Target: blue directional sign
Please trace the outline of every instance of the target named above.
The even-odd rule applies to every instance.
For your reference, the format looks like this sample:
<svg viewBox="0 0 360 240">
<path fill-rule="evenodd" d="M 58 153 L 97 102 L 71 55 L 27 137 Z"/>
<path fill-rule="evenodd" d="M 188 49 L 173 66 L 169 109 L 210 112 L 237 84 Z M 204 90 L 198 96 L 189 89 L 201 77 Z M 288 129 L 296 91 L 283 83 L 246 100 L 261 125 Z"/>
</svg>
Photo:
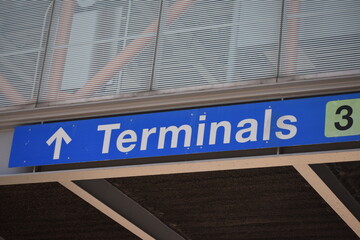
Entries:
<svg viewBox="0 0 360 240">
<path fill-rule="evenodd" d="M 17 127 L 15 130 L 9 165 L 11 167 L 33 166 L 111 160 L 190 154 L 277 147 L 352 141 L 360 141 L 360 93 L 311 98 L 233 105 L 144 114 L 122 116 L 24 126 Z"/>
</svg>

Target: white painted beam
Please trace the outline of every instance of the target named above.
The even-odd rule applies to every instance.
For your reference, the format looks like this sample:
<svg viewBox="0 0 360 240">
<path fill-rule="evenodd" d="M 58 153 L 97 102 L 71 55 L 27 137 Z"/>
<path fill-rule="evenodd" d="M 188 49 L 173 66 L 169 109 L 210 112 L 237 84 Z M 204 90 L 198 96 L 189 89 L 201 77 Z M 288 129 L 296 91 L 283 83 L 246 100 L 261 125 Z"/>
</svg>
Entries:
<svg viewBox="0 0 360 240">
<path fill-rule="evenodd" d="M 309 165 L 297 164 L 293 166 L 304 178 L 329 205 L 343 220 L 357 235 L 360 238 L 360 222 L 356 218 L 331 190 L 314 171 Z"/>
<path fill-rule="evenodd" d="M 109 207 L 117 213 L 157 240 L 185 240 L 182 236 L 175 231 L 146 209 L 137 202 L 132 199 L 105 179 L 97 179 L 91 180 L 74 181 L 75 184 Z"/>
<path fill-rule="evenodd" d="M 86 191 L 81 188 L 77 185 L 71 181 L 60 181 L 59 183 L 87 202 L 100 211 L 131 232 L 142 239 L 147 240 L 155 240 L 155 239 L 138 227 L 119 214 Z"/>
<path fill-rule="evenodd" d="M 0 175 L 0 185 L 19 184 L 32 183 L 65 181 L 109 178 L 130 177 L 155 175 L 188 173 L 229 170 L 257 168 L 276 167 L 298 165 L 316 164 L 340 162 L 360 161 L 360 149 L 356 150 L 349 150 L 294 154 L 275 155 L 255 157 L 242 157 L 222 159 L 204 160 L 183 162 L 165 163 L 127 166 L 99 168 L 59 171 L 27 173 L 23 174 Z"/>
</svg>

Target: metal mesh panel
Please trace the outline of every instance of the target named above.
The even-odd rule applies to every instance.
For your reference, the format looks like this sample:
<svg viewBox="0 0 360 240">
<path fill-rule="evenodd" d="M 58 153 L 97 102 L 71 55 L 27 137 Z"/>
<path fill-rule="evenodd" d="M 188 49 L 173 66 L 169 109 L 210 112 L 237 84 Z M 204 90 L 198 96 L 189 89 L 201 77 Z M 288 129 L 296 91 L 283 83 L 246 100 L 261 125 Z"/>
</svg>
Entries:
<svg viewBox="0 0 360 240">
<path fill-rule="evenodd" d="M 160 89 L 238 81 L 275 77 L 276 75 L 281 13 L 281 1 L 247 1 L 243 0 L 235 1 L 186 1 L 189 8 L 170 25 L 167 18 L 177 11 L 173 6 L 175 1 L 165 0 L 164 2 L 155 70 L 154 89 Z"/>
<path fill-rule="evenodd" d="M 91 1 L 80 0 L 76 1 L 56 1 L 48 49 L 45 64 L 45 69 L 41 89 L 41 102 L 47 102 L 113 95 L 123 92 L 135 92 L 148 90 L 151 76 L 154 56 L 154 45 L 158 22 L 160 1 Z"/>
<path fill-rule="evenodd" d="M 360 1 L 353 0 L 347 1 L 305 1 L 285 0 L 285 9 L 281 61 L 280 75 L 285 76 L 344 71 L 360 69 Z"/>
<path fill-rule="evenodd" d="M 267 82 L 267 78 L 335 72 L 339 75 L 360 71 L 360 0 L 340 1 L 321 1 L 279 0 L 260 1 L 238 0 L 229 1 L 181 0 L 159 0 L 145 1 L 127 0 L 115 1 L 77 0 L 71 1 L 49 0 L 47 1 L 0 1 L 0 108 L 4 107 L 25 106 L 36 102 L 40 90 L 40 102 L 45 103 L 105 96 L 117 96 L 121 93 L 144 91 L 231 82 L 244 82 L 248 80 L 263 79 L 252 83 Z M 284 6 L 283 22 L 281 22 L 283 2 Z M 280 66 L 278 66 L 279 52 L 281 53 Z M 157 29 L 160 14 L 160 29 Z"/>
<path fill-rule="evenodd" d="M 35 103 L 37 96 L 37 85 L 39 81 L 44 52 L 47 33 L 52 4 L 51 1 L 0 1 L 0 16 L 1 18 L 0 25 L 0 107 L 12 107 L 20 105 L 27 105 L 31 103 Z"/>
</svg>

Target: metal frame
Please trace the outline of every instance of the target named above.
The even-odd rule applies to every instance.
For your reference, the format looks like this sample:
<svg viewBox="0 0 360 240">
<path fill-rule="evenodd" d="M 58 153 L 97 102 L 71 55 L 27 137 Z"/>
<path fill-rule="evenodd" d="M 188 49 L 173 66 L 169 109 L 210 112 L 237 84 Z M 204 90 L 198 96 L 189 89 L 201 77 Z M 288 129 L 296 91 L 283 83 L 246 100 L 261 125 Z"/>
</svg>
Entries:
<svg viewBox="0 0 360 240">
<path fill-rule="evenodd" d="M 132 223 L 122 216 L 105 204 L 95 197 L 88 192 L 84 190 L 72 181 L 61 181 L 59 183 L 78 196 L 109 217 L 116 222 L 121 225 L 128 230 L 133 233 L 140 238 L 146 240 L 155 240 L 155 239 L 134 224 Z"/>
<path fill-rule="evenodd" d="M 147 164 L 113 167 L 55 171 L 26 173 L 18 174 L 0 175 L 0 185 L 23 184 L 31 183 L 71 181 L 109 178 L 147 176 L 156 175 L 188 173 L 218 171 L 257 168 L 315 164 L 342 162 L 360 161 L 360 149 L 354 150 L 328 151 L 311 153 L 293 154 L 274 155 L 255 157 L 243 157 L 206 160 L 182 162 Z"/>
<path fill-rule="evenodd" d="M 356 201 L 356 200 L 334 174 L 326 164 L 319 164 L 317 165 L 312 165 L 310 166 L 311 168 L 321 179 L 329 188 L 344 205 L 353 213 L 355 218 L 360 221 L 360 202 Z"/>
<path fill-rule="evenodd" d="M 314 171 L 309 165 L 297 165 L 297 164 L 293 166 L 316 191 L 330 206 L 357 235 L 360 238 L 360 223 L 354 215 L 343 203 L 331 190 L 323 181 Z"/>
<path fill-rule="evenodd" d="M 167 239 L 166 233 L 177 237 L 171 239 L 182 239 L 182 237 L 170 229 L 153 216 L 151 220 L 141 221 L 130 212 L 137 211 L 146 215 L 146 210 L 136 206 L 136 202 L 134 202 L 122 193 L 117 192 L 112 189 L 108 191 L 98 185 L 107 184 L 105 180 L 95 180 L 97 179 L 121 177 L 130 177 L 169 174 L 191 173 L 243 169 L 288 166 L 293 166 L 355 233 L 360 237 L 360 222 L 354 215 L 331 190 L 327 185 L 314 171 L 309 165 L 313 164 L 360 161 L 360 149 L 354 150 L 333 151 L 310 153 L 275 155 L 258 157 L 238 158 L 195 161 L 128 166 L 74 170 L 46 172 L 37 172 L 21 174 L 4 175 L 0 175 L 0 185 L 51 182 L 57 181 L 65 187 L 120 224 L 136 235 L 144 239 L 155 239 L 148 233 L 152 231 L 153 221 L 157 222 L 155 234 L 161 234 L 156 236 L 156 239 Z M 109 198 L 109 194 L 125 200 L 132 206 L 130 211 L 124 211 L 124 206 L 119 206 L 113 199 Z"/>
<path fill-rule="evenodd" d="M 124 218 L 131 223 L 135 224 L 138 229 L 130 228 L 132 229 L 128 229 L 137 235 L 144 235 L 140 231 L 146 232 L 149 236 L 144 236 L 145 239 L 169 240 L 167 239 L 176 240 L 186 240 L 143 207 L 122 192 L 106 180 L 101 179 L 89 180 L 71 182 L 77 185 L 80 189 L 77 188 L 69 182 L 59 182 L 73 192 L 78 195 L 83 191 L 85 191 L 93 197 L 84 197 L 83 199 L 97 208 L 99 204 L 95 201 L 88 201 L 92 198 L 98 199 L 103 204 L 116 212 L 110 215 L 114 217 L 118 215 Z M 128 227 L 123 223 L 126 221 L 122 221 L 121 225 Z"/>
<path fill-rule="evenodd" d="M 311 96 L 316 96 L 328 94 L 344 93 L 360 91 L 360 84 L 359 77 L 339 77 L 327 78 L 328 74 L 322 75 L 320 74 L 312 77 L 318 77 L 319 80 L 305 80 L 301 81 L 276 83 L 275 78 L 272 83 L 264 84 L 257 84 L 250 80 L 252 85 L 244 86 L 244 83 L 217 84 L 199 87 L 193 87 L 181 89 L 174 89 L 139 93 L 123 94 L 121 99 L 117 96 L 96 98 L 91 101 L 69 101 L 65 104 L 49 106 L 40 103 L 37 108 L 30 108 L 16 109 L 0 112 L 0 129 L 10 129 L 20 125 L 52 121 L 61 121 L 70 119 L 74 119 L 135 113 L 185 108 L 226 104 L 280 99 Z"/>
<path fill-rule="evenodd" d="M 11 129 L 19 125 L 35 123 L 124 114 L 165 110 L 246 102 L 263 101 L 271 99 L 289 98 L 344 93 L 360 91 L 359 71 L 346 71 L 348 72 L 317 74 L 230 83 L 146 92 L 142 93 L 130 93 L 105 97 L 67 101 L 46 103 L 39 103 L 35 109 L 32 105 L 4 109 L 0 114 L 0 129 Z M 139 225 L 139 219 L 132 217 L 119 208 L 123 208 L 111 199 L 98 184 L 106 184 L 104 178 L 127 177 L 219 171 L 270 167 L 293 166 L 315 190 L 360 238 L 360 223 L 355 212 L 358 208 L 347 205 L 345 201 L 330 188 L 328 179 L 322 177 L 320 173 L 309 165 L 329 163 L 360 161 L 360 148 L 351 150 L 332 151 L 309 153 L 272 155 L 264 156 L 193 161 L 96 168 L 60 171 L 55 171 L 24 173 L 13 173 L 6 175 L 0 175 L 0 185 L 52 182 L 58 182 L 124 227 L 142 239 L 154 239 L 155 235 L 150 233 L 149 226 Z M 133 40 L 130 44 L 141 49 L 155 36 L 150 30 L 159 23 L 156 19 L 140 36 L 140 40 Z M 122 199 L 141 212 L 146 215 L 147 213 L 124 195 L 113 189 L 109 192 L 117 194 L 117 199 Z M 135 51 L 126 50 L 117 56 L 115 69 L 121 67 L 128 54 L 135 54 Z M 179 3 L 180 9 L 174 14 L 166 17 L 171 22 L 190 6 L 191 1 L 183 6 Z M 79 97 L 88 95 L 93 89 L 89 86 L 78 93 Z M 153 217 L 162 231 L 169 231 L 168 227 Z M 16 101 L 19 97 L 15 89 L 8 86 L 7 90 L 14 94 Z M 7 81 L 0 76 L 0 81 L 6 87 Z M 104 81 L 104 77 L 99 73 L 100 82 Z M 180 235 L 170 239 L 182 239 Z M 109 71 L 115 70 L 110 64 Z M 176 31 L 164 33 L 172 35 Z M 177 234 L 170 229 L 170 234 Z M 215 27 L 230 27 L 220 25 Z M 178 32 L 190 30 L 178 30 Z"/>
</svg>

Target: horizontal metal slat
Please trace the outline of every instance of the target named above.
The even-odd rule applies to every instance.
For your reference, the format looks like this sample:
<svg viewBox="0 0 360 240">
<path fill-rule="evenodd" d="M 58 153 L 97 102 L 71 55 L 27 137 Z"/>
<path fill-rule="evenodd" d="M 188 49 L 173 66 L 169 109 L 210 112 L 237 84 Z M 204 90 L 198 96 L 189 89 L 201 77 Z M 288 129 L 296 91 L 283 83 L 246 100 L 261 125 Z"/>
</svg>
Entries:
<svg viewBox="0 0 360 240">
<path fill-rule="evenodd" d="M 360 53 L 356 50 L 360 49 L 360 14 L 360 3 L 356 1 L 303 1 L 285 0 L 285 8 L 281 58 L 280 76 L 288 76 L 329 72 L 354 70 L 360 68 Z"/>
<path fill-rule="evenodd" d="M 136 92 L 149 90 L 149 84 L 152 73 L 152 62 L 154 58 L 154 45 L 157 28 L 157 22 L 160 6 L 160 1 L 95 1 L 91 4 L 84 6 L 75 1 L 57 1 L 55 7 L 52 26 L 41 88 L 40 102 L 42 103 L 84 98 L 116 95 L 122 92 Z"/>
<path fill-rule="evenodd" d="M 194 1 L 187 11 L 174 23 L 170 25 L 166 23 L 166 16 L 170 14 L 171 1 L 164 1 L 164 7 L 160 31 L 153 89 L 162 89 L 239 81 L 276 77 L 278 46 L 280 29 L 281 1 Z"/>
<path fill-rule="evenodd" d="M 52 1 L 40 1 L 36 2 L 22 1 L 0 1 L 0 18 L 1 16 L 0 28 L 0 108 L 34 104 L 37 98 L 37 87 L 40 80 L 42 59 L 43 61 L 47 31 L 51 13 Z"/>
</svg>

